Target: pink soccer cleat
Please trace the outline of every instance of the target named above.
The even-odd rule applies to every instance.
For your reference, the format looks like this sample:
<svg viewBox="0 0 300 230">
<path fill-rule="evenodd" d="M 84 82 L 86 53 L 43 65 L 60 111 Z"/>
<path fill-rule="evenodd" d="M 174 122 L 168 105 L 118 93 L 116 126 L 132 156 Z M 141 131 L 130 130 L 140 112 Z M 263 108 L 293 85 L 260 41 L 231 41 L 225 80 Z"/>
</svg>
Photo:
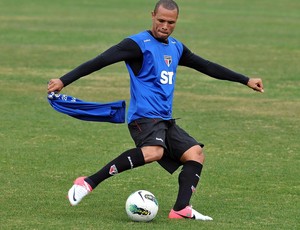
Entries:
<svg viewBox="0 0 300 230">
<path fill-rule="evenodd" d="M 74 206 L 78 204 L 82 199 L 92 191 L 92 187 L 84 180 L 86 178 L 84 177 L 78 177 L 74 182 L 74 184 L 70 189 L 68 192 L 68 198 L 70 202 L 71 205 Z"/>
<path fill-rule="evenodd" d="M 168 217 L 171 219 L 191 219 L 207 221 L 210 220 L 214 220 L 211 217 L 203 215 L 192 208 L 192 206 L 188 206 L 183 209 L 179 211 L 174 211 L 173 208 L 170 212 Z"/>
</svg>

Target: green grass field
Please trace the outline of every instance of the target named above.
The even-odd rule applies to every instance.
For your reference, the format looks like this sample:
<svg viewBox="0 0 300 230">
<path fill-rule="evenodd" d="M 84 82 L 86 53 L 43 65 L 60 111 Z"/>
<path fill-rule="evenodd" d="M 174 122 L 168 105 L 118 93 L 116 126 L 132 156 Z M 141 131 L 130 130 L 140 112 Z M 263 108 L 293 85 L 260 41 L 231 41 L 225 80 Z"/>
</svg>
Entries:
<svg viewBox="0 0 300 230">
<path fill-rule="evenodd" d="M 57 78 L 87 60 L 92 58 L 129 35 L 151 27 L 150 13 L 156 1 L 124 0 L 99 1 L 57 0 L 48 1 L 42 0 L 20 1 L 0 0 L 0 112 L 0 166 L 1 170 L 0 229 L 206 229 L 299 229 L 300 225 L 299 135 L 300 109 L 300 43 L 300 2 L 296 0 L 254 0 L 250 1 L 226 0 L 177 0 L 181 8 L 180 17 L 174 35 L 196 53 L 203 57 L 249 76 L 260 76 L 264 79 L 265 93 L 259 94 L 240 84 L 216 80 L 190 69 L 179 67 L 174 105 L 174 117 L 180 117 L 178 124 L 200 141 L 206 144 L 206 162 L 200 184 L 191 202 L 196 209 L 214 218 L 213 222 L 181 221 L 171 221 L 166 218 L 176 198 L 178 171 L 171 176 L 155 163 L 119 175 L 103 183 L 77 207 L 71 207 L 66 199 L 67 192 L 76 176 L 92 174 L 123 151 L 134 146 L 125 125 L 85 122 L 58 113 L 49 106 L 46 100 L 47 81 L 51 78 Z M 110 101 L 129 98 L 129 80 L 124 63 L 119 63 L 101 70 L 66 87 L 62 92 L 89 101 Z M 124 208 L 127 195 L 138 189 L 145 189 L 155 193 L 160 205 L 159 212 L 155 220 L 149 223 L 134 223 L 127 218 Z"/>
</svg>

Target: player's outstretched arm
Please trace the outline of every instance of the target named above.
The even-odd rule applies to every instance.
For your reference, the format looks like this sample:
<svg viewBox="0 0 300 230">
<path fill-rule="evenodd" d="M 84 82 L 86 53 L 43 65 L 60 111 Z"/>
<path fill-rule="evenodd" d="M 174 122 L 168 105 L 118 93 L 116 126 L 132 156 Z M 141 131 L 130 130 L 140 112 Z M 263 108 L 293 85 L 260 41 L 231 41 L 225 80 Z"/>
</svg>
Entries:
<svg viewBox="0 0 300 230">
<path fill-rule="evenodd" d="M 262 81 L 260 78 L 250 78 L 247 84 L 247 86 L 251 88 L 256 91 L 263 93 L 264 91 L 264 89 Z"/>
<path fill-rule="evenodd" d="M 63 82 L 59 79 L 51 79 L 48 84 L 48 93 L 54 92 L 58 92 L 57 93 L 61 91 L 62 90 L 64 86 Z"/>
</svg>

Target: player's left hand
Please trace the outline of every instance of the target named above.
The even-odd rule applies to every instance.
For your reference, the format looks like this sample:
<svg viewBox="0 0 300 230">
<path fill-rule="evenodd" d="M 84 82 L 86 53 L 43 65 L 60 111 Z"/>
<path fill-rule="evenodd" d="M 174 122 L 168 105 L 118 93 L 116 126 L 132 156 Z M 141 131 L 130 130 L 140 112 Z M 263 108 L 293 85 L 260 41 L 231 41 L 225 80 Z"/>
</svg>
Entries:
<svg viewBox="0 0 300 230">
<path fill-rule="evenodd" d="M 260 78 L 250 78 L 247 84 L 247 86 L 251 88 L 256 91 L 263 93 L 264 91 L 264 89 L 262 81 Z"/>
</svg>

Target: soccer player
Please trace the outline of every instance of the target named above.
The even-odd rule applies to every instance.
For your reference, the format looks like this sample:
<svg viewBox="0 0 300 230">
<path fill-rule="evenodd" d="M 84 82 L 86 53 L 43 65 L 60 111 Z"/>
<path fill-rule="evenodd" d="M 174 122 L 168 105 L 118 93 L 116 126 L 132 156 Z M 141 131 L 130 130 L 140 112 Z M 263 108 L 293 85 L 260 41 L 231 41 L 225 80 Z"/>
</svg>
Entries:
<svg viewBox="0 0 300 230">
<path fill-rule="evenodd" d="M 131 97 L 127 115 L 129 131 L 137 147 L 125 151 L 93 175 L 77 178 L 67 194 L 71 205 L 76 205 L 103 181 L 119 173 L 156 161 L 171 174 L 181 166 L 182 168 L 178 178 L 179 188 L 176 201 L 169 214 L 169 218 L 174 219 L 189 218 L 199 220 L 212 220 L 210 216 L 203 215 L 190 206 L 191 197 L 196 188 L 200 178 L 205 157 L 203 153 L 203 145 L 178 126 L 172 116 L 172 108 L 173 96 L 176 79 L 176 70 L 178 65 L 192 68 L 216 79 L 233 81 L 243 84 L 259 92 L 264 92 L 261 78 L 250 78 L 204 59 L 190 51 L 186 46 L 176 39 L 170 36 L 175 28 L 179 13 L 178 5 L 172 0 L 159 0 L 152 13 L 152 28 L 126 38 L 119 43 L 113 46 L 98 56 L 80 65 L 76 68 L 58 79 L 50 79 L 48 86 L 48 92 L 60 91 L 68 85 L 78 79 L 104 67 L 121 61 L 125 61 L 130 77 L 130 91 Z"/>
</svg>

